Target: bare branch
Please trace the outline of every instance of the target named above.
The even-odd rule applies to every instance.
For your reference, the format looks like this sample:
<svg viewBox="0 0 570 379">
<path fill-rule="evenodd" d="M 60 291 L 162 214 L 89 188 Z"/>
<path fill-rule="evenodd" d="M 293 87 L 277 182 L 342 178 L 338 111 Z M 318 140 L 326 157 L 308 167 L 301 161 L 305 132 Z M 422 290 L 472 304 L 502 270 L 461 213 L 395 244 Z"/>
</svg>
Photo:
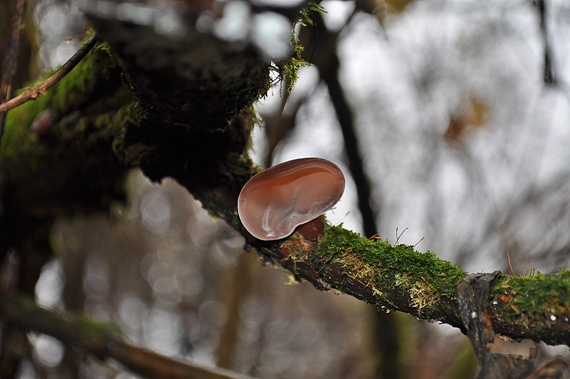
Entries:
<svg viewBox="0 0 570 379">
<path fill-rule="evenodd" d="M 43 82 L 35 87 L 26 89 L 22 94 L 10 100 L 0 104 L 0 114 L 4 114 L 8 111 L 30 100 L 36 99 L 39 95 L 43 95 L 46 91 L 60 80 L 72 70 L 85 56 L 91 49 L 97 41 L 97 33 L 93 33 L 79 50 L 51 76 Z"/>
<path fill-rule="evenodd" d="M 82 317 L 56 313 L 37 306 L 33 301 L 26 298 L 12 295 L 0 294 L 0 316 L 3 320 L 19 326 L 55 337 L 70 346 L 79 346 L 100 359 L 112 358 L 124 365 L 134 372 L 148 378 L 163 378 L 180 379 L 185 378 L 208 379 L 252 379 L 252 377 L 239 374 L 229 370 L 214 368 L 206 368 L 191 363 L 169 358 L 129 344 L 123 341 L 116 327 L 88 320 Z"/>
</svg>

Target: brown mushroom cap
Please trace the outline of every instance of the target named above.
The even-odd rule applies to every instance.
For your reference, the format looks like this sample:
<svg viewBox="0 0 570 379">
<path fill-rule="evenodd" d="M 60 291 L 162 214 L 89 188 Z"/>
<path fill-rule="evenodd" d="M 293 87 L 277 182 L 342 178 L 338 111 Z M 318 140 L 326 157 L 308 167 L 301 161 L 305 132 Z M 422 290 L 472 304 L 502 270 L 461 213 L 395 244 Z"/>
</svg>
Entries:
<svg viewBox="0 0 570 379">
<path fill-rule="evenodd" d="M 345 180 L 341 170 L 332 162 L 319 158 L 303 158 L 282 163 L 265 170 L 251 178 L 241 190 L 238 200 L 238 213 L 242 223 L 249 233 L 261 240 L 275 240 L 283 238 L 291 234 L 296 227 L 318 217 L 331 208 L 340 200 L 345 188 Z"/>
</svg>

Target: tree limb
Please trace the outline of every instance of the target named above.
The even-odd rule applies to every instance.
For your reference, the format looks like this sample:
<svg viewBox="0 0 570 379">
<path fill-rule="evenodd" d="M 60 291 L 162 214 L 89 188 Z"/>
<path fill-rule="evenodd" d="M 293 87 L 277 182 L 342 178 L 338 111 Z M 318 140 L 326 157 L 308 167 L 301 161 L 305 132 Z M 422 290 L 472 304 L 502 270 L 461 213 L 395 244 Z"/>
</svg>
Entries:
<svg viewBox="0 0 570 379">
<path fill-rule="evenodd" d="M 271 246 L 255 241 L 251 241 L 262 255 L 270 256 L 278 264 L 295 273 L 298 278 L 307 280 L 320 289 L 334 288 L 385 310 L 396 310 L 408 313 L 419 319 L 442 322 L 464 330 L 458 311 L 457 286 L 468 274 L 451 263 L 438 259 L 432 252 L 422 253 L 415 251 L 412 246 L 399 245 L 393 246 L 388 242 L 375 239 L 367 239 L 339 227 L 330 226 L 318 242 L 308 241 L 296 234 L 284 241 L 280 241 Z M 570 344 L 570 271 L 561 271 L 546 275 L 535 272 L 528 276 L 518 277 L 501 274 L 492 282 L 487 306 L 491 309 L 493 326 L 496 332 L 516 340 L 530 338 L 552 344 Z"/>
<path fill-rule="evenodd" d="M 223 369 L 202 367 L 189 362 L 185 362 L 163 356 L 127 343 L 122 339 L 120 331 L 114 325 L 98 323 L 79 316 L 56 313 L 37 306 L 32 300 L 21 296 L 0 294 L 0 317 L 5 321 L 29 330 L 32 330 L 52 336 L 60 340 L 67 345 L 84 349 L 89 353 L 103 360 L 108 359 L 114 359 L 136 373 L 148 378 L 154 378 L 185 379 L 189 378 L 202 379 L 252 379 L 251 377 Z"/>
</svg>

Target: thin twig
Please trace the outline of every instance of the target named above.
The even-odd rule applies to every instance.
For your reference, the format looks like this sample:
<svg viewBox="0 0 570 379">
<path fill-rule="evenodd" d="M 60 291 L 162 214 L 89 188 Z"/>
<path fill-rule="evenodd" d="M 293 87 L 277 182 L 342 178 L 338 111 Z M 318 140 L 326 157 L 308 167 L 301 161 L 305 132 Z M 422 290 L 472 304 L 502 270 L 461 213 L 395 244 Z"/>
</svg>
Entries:
<svg viewBox="0 0 570 379">
<path fill-rule="evenodd" d="M 6 52 L 2 65 L 2 76 L 0 80 L 0 102 L 6 101 L 11 95 L 12 86 L 17 67 L 18 57 L 18 52 L 20 43 L 21 27 L 25 13 L 26 5 L 26 0 L 16 0 L 15 8 L 10 29 L 10 35 Z M 5 120 L 6 116 L 5 112 L 0 112 L 0 140 L 3 134 Z"/>
<path fill-rule="evenodd" d="M 425 238 L 426 237 L 422 237 L 417 243 L 413 245 L 413 248 L 416 248 L 418 244 L 419 245 Z"/>
<path fill-rule="evenodd" d="M 521 276 L 522 268 L 524 265 L 528 257 L 529 256 L 526 256 L 521 264 L 519 268 L 518 275 L 519 276 Z"/>
<path fill-rule="evenodd" d="M 405 228 L 402 232 L 398 234 L 398 227 L 396 227 L 396 240 L 394 244 L 395 246 L 398 245 L 400 240 L 403 235 L 408 229 L 408 227 Z"/>
<path fill-rule="evenodd" d="M 81 48 L 64 64 L 52 75 L 42 83 L 32 88 L 28 88 L 20 95 L 10 100 L 0 104 L 0 114 L 16 107 L 30 100 L 36 99 L 39 95 L 43 95 L 46 91 L 60 80 L 66 75 L 81 61 L 94 45 L 97 39 L 97 33 L 93 33 Z"/>
<path fill-rule="evenodd" d="M 546 2 L 543 0 L 538 0 L 535 4 L 539 12 L 540 20 L 540 28 L 542 36 L 544 47 L 544 59 L 543 80 L 545 84 L 549 85 L 553 85 L 557 84 L 557 80 L 554 66 L 553 55 L 551 49 L 547 27 L 547 15 Z"/>
<path fill-rule="evenodd" d="M 516 275 L 514 271 L 510 257 L 510 253 L 509 253 L 508 249 L 506 250 L 508 262 L 511 273 L 511 275 L 515 276 Z"/>
</svg>

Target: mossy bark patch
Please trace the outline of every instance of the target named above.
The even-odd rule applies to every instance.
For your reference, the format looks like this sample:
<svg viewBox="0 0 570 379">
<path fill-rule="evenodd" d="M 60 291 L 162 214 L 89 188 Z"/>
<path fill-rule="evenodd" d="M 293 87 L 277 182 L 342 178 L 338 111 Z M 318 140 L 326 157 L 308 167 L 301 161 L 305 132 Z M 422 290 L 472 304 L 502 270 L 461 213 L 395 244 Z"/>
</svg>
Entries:
<svg viewBox="0 0 570 379">
<path fill-rule="evenodd" d="M 275 244 L 250 241 L 262 255 L 291 271 L 299 279 L 304 279 L 312 283 L 319 289 L 336 289 L 372 304 L 383 310 L 398 310 L 429 321 L 439 321 L 465 330 L 459 314 L 457 287 L 466 278 L 467 273 L 454 264 L 440 259 L 430 252 L 423 253 L 414 250 L 414 246 L 400 245 L 393 246 L 386 241 L 365 238 L 340 226 L 330 226 L 317 242 L 306 240 L 297 233 Z M 495 332 L 516 340 L 527 338 L 539 339 L 551 344 L 570 344 L 570 271 L 561 271 L 555 274 L 546 275 L 534 272 L 531 276 L 519 277 L 500 274 L 492 281 L 487 302 Z"/>
<path fill-rule="evenodd" d="M 552 274 L 545 274 L 534 272 L 528 276 L 516 276 L 500 275 L 492 284 L 489 304 L 493 314 L 493 321 L 499 331 L 503 330 L 505 334 L 512 335 L 515 339 L 534 338 L 539 335 L 557 343 L 570 344 L 570 272 L 565 270 Z"/>
<path fill-rule="evenodd" d="M 350 273 L 349 277 L 343 278 L 342 284 L 353 288 L 356 281 L 365 285 L 371 295 L 366 300 L 382 308 L 405 311 L 423 319 L 435 320 L 440 318 L 440 307 L 456 307 L 456 286 L 466 273 L 457 266 L 439 259 L 432 252 L 418 253 L 412 246 L 402 245 L 392 245 L 388 242 L 378 239 L 367 239 L 340 227 L 331 226 L 320 240 L 318 250 L 326 264 L 335 264 L 342 268 L 342 272 Z"/>
</svg>

